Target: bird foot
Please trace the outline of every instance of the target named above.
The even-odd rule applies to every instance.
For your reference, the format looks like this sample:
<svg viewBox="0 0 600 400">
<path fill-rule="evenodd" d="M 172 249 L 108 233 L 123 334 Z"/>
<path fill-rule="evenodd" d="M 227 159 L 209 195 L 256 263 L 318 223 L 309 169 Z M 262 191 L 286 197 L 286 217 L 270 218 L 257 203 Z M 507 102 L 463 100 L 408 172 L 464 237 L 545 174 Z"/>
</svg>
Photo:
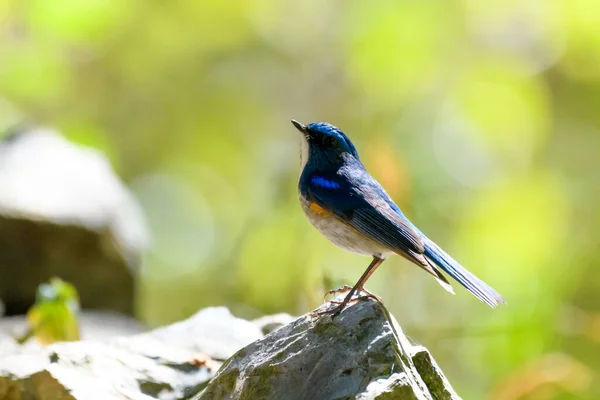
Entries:
<svg viewBox="0 0 600 400">
<path fill-rule="evenodd" d="M 360 296 L 355 300 L 360 300 L 368 298 L 371 298 L 383 304 L 383 300 L 378 296 L 369 291 L 363 287 L 357 290 L 357 294 L 362 293 L 367 294 L 364 296 Z M 329 295 L 349 292 L 353 288 L 349 285 L 345 285 L 337 289 L 330 290 L 326 293 L 325 297 Z M 333 299 L 331 302 L 335 304 L 341 304 Z"/>
<path fill-rule="evenodd" d="M 365 300 L 370 298 L 383 304 L 383 301 L 376 295 L 372 293 L 364 288 L 360 288 L 355 295 L 351 298 L 346 297 L 342 301 L 336 300 L 332 300 L 328 302 L 334 305 L 339 305 L 333 309 L 329 308 L 325 311 L 313 312 L 314 315 L 319 316 L 330 314 L 334 318 L 340 314 L 344 309 L 347 305 L 359 301 Z M 352 287 L 345 285 L 343 287 L 336 289 L 331 290 L 326 293 L 326 295 L 336 294 L 348 292 L 352 290 Z"/>
<path fill-rule="evenodd" d="M 336 317 L 345 309 L 346 305 L 357 302 L 369 299 L 374 299 L 377 301 L 382 301 L 377 296 L 372 294 L 369 292 L 365 295 L 359 295 L 348 300 L 344 299 L 342 302 L 333 300 L 332 299 L 331 303 L 340 305 L 332 310 L 328 310 L 324 313 L 326 314 L 330 313 L 333 320 Z"/>
<path fill-rule="evenodd" d="M 348 285 L 344 285 L 341 287 L 336 289 L 332 289 L 326 292 L 324 296 L 324 301 L 328 296 L 333 295 L 337 295 L 337 294 L 349 292 L 352 288 L 352 287 Z M 333 299 L 332 302 L 334 302 Z"/>
<path fill-rule="evenodd" d="M 339 306 L 333 309 L 329 308 L 323 311 L 313 311 L 312 314 L 319 317 L 324 315 L 333 314 L 333 317 L 337 316 L 343 309 L 346 305 L 365 299 L 365 295 L 361 297 L 357 297 L 347 301 L 341 300 L 343 301 L 333 300 L 329 301 L 329 305 L 330 304 Z"/>
</svg>

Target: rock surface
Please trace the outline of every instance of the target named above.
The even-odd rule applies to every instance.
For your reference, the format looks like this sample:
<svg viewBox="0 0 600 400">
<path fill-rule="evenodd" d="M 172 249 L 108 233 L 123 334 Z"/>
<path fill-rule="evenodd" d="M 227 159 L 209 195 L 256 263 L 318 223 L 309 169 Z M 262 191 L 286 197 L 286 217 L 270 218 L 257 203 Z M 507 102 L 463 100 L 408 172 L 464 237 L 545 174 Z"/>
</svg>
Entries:
<svg viewBox="0 0 600 400">
<path fill-rule="evenodd" d="M 147 330 L 144 326 L 132 317 L 112 312 L 94 311 L 85 310 L 78 315 L 78 323 L 82 338 L 88 341 L 103 341 L 105 342 L 118 337 L 125 337 L 139 334 Z M 31 350 L 33 351 L 42 349 L 42 345 L 35 340 L 31 340 L 20 346 L 13 338 L 22 337 L 28 328 L 27 318 L 23 315 L 0 318 L 0 361 L 4 355 L 21 352 L 24 350 Z"/>
<path fill-rule="evenodd" d="M 454 400 L 458 397 L 429 353 L 423 347 L 411 345 L 395 321 L 377 301 L 367 300 L 354 303 L 334 319 L 321 313 L 334 305 L 327 303 L 313 312 L 295 319 L 287 315 L 268 316 L 254 321 L 247 321 L 234 316 L 224 307 L 204 309 L 187 320 L 149 332 L 126 337 L 56 344 L 42 349 L 32 346 L 5 346 L 0 361 L 0 399 L 19 400 L 92 399 L 114 400 L 135 399 L 193 399 L 198 400 L 327 399 L 397 399 Z M 0 336 L 0 350 L 4 342 Z"/>
<path fill-rule="evenodd" d="M 13 133 L 0 142 L 0 268 L 2 275 L 0 282 L 0 293 L 7 315 L 24 314 L 33 302 L 38 285 L 56 276 L 75 285 L 79 292 L 82 308 L 108 309 L 130 314 L 133 310 L 134 273 L 140 260 L 140 253 L 145 245 L 147 232 L 140 208 L 133 197 L 113 171 L 108 161 L 98 152 L 72 144 L 52 130 L 37 128 Z"/>
<path fill-rule="evenodd" d="M 170 326 L 146 333 L 104 341 L 61 342 L 45 348 L 30 344 L 20 347 L 12 343 L 12 354 L 6 354 L 9 337 L 0 338 L 0 349 L 4 347 L 6 352 L 0 358 L 0 399 L 17 400 L 96 399 L 108 400 L 141 399 L 185 399 L 197 393 L 214 374 L 221 364 L 219 358 L 228 358 L 239 348 L 264 337 L 259 328 L 251 322 L 234 317 L 225 307 L 204 309 L 189 319 Z"/>
<path fill-rule="evenodd" d="M 334 319 L 327 315 L 318 315 L 333 305 L 328 303 L 311 313 L 299 318 L 240 350 L 223 365 L 204 391 L 197 395 L 196 400 L 223 399 L 319 399 L 323 400 L 332 399 L 459 399 L 456 394 L 425 348 L 411 345 L 396 322 L 378 302 L 371 299 L 354 303 Z"/>
</svg>

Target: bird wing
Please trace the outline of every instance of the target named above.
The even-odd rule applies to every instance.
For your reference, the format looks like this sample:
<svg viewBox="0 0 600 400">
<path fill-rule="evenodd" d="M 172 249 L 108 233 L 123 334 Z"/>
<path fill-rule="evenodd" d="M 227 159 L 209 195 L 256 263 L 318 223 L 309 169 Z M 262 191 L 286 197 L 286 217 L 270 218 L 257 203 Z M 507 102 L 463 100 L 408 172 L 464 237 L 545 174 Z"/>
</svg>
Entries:
<svg viewBox="0 0 600 400">
<path fill-rule="evenodd" d="M 421 235 L 405 217 L 378 182 L 365 171 L 353 170 L 353 176 L 342 174 L 314 174 L 306 179 L 303 189 L 303 195 L 321 207 L 334 215 L 341 221 L 352 227 L 371 240 L 375 241 L 399 255 L 409 260 L 436 278 L 439 284 L 450 293 L 455 293 L 448 281 L 424 255 L 425 248 Z"/>
<path fill-rule="evenodd" d="M 339 219 L 357 230 L 367 237 L 418 264 L 429 267 L 423 256 L 424 245 L 418 232 L 391 207 L 388 194 L 371 178 L 373 182 L 363 179 L 358 180 L 358 184 L 351 184 L 345 177 L 338 175 L 332 175 L 328 176 L 318 175 L 312 177 L 306 186 L 305 195 L 324 209 L 332 213 Z"/>
</svg>

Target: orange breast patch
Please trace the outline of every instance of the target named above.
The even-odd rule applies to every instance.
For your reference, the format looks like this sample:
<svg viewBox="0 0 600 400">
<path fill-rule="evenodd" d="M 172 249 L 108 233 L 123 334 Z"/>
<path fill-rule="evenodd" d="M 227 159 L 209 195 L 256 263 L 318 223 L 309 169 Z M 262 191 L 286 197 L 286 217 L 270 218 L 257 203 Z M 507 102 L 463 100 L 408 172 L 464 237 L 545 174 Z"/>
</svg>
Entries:
<svg viewBox="0 0 600 400">
<path fill-rule="evenodd" d="M 323 208 L 315 202 L 310 202 L 310 204 L 309 206 L 311 210 L 312 211 L 316 214 L 324 216 L 332 214 L 331 213 Z"/>
</svg>

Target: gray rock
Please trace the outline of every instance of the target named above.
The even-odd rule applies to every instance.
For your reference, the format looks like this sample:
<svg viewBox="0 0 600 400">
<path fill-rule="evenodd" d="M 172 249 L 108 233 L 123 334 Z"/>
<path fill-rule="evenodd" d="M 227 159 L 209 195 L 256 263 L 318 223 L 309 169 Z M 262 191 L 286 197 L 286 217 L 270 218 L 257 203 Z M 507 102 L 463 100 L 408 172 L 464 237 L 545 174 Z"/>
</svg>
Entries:
<svg viewBox="0 0 600 400">
<path fill-rule="evenodd" d="M 291 322 L 297 318 L 285 313 L 277 313 L 279 314 L 268 315 L 255 319 L 252 321 L 255 325 L 259 327 L 263 334 L 268 334 Z"/>
<path fill-rule="evenodd" d="M 206 369 L 199 369 L 185 380 L 180 375 L 185 374 L 173 366 L 184 367 L 168 359 L 164 359 L 160 362 L 101 343 L 83 342 L 61 343 L 51 346 L 44 351 L 33 354 L 20 354 L 6 357 L 0 361 L 0 398 L 10 398 L 10 394 L 16 399 L 52 399 L 56 398 L 81 399 L 147 399 L 151 397 L 178 398 L 183 396 L 184 382 L 194 379 L 199 381 L 208 379 L 210 375 Z"/>
<path fill-rule="evenodd" d="M 12 134 L 0 142 L 0 268 L 2 275 L 0 282 L 0 295 L 8 315 L 24 314 L 33 301 L 38 284 L 57 276 L 75 285 L 79 292 L 83 308 L 109 309 L 131 315 L 133 308 L 134 273 L 140 261 L 140 254 L 147 240 L 147 230 L 140 208 L 133 197 L 113 171 L 107 160 L 98 152 L 72 144 L 50 129 L 32 129 Z"/>
<path fill-rule="evenodd" d="M 159 343 L 166 344 L 190 351 L 205 354 L 216 360 L 225 360 L 230 357 L 241 348 L 264 337 L 259 328 L 251 322 L 234 316 L 226 307 L 209 307 L 198 312 L 188 319 L 154 331 L 136 336 L 136 340 L 124 339 L 128 344 L 129 348 L 137 348 L 141 351 L 155 348 L 150 343 Z"/>
<path fill-rule="evenodd" d="M 204 309 L 187 320 L 149 332 L 126 337 L 56 344 L 42 349 L 30 340 L 25 347 L 0 336 L 0 398 L 14 400 L 94 399 L 227 399 L 317 399 L 321 400 L 334 399 L 416 399 L 421 400 L 458 399 L 442 372 L 425 348 L 411 345 L 395 321 L 379 303 L 369 300 L 354 303 L 333 321 L 329 315 L 318 315 L 333 305 L 328 303 L 311 313 L 296 319 L 264 336 L 259 328 L 289 317 L 276 316 L 263 318 L 261 323 L 236 318 L 224 307 Z M 229 358 L 223 365 L 217 360 Z M 125 329 L 135 329 L 128 322 Z"/>
<path fill-rule="evenodd" d="M 195 400 L 222 399 L 291 399 L 427 399 L 459 399 L 427 352 L 411 345 L 393 317 L 377 301 L 369 300 L 356 302 L 347 308 L 336 318 L 319 314 L 333 306 L 329 302 L 312 313 L 301 317 L 242 349 L 226 361 L 204 391 L 197 396 Z M 414 364 L 413 355 L 419 360 L 420 369 Z"/>
<path fill-rule="evenodd" d="M 370 400 L 374 399 L 383 400 L 391 400 L 395 399 L 410 400 L 415 400 L 419 399 L 412 388 L 407 376 L 405 373 L 395 373 L 386 379 L 379 379 L 372 382 L 368 385 L 365 391 L 356 396 L 356 400 Z"/>
<path fill-rule="evenodd" d="M 422 346 L 416 346 L 411 349 L 411 356 L 415 366 L 419 374 L 431 392 L 435 394 L 434 400 L 449 400 L 457 398 L 457 396 L 447 379 L 427 349 Z"/>
<path fill-rule="evenodd" d="M 264 337 L 257 326 L 251 322 L 234 317 L 225 307 L 204 309 L 185 321 L 149 332 L 127 337 L 97 341 L 64 342 L 43 348 L 29 342 L 23 347 L 0 336 L 0 350 L 4 345 L 4 353 L 0 360 L 0 399 L 20 400 L 89 399 L 185 399 L 199 392 L 222 364 L 215 359 L 229 357 L 241 347 Z M 119 324 L 129 330 L 136 328 L 122 320 Z M 104 316 L 104 321 L 112 321 Z"/>
</svg>

